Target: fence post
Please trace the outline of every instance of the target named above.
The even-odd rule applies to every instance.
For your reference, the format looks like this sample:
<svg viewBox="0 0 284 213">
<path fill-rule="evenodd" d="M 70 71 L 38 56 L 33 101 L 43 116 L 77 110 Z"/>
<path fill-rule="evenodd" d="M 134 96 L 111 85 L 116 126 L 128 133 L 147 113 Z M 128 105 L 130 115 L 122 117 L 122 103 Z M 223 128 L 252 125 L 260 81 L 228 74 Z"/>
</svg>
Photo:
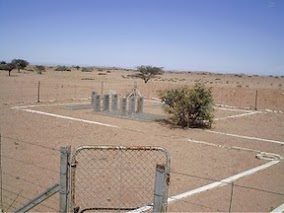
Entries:
<svg viewBox="0 0 284 213">
<path fill-rule="evenodd" d="M 2 209 L 3 207 L 3 183 L 2 168 L 2 147 L 1 136 L 1 132 L 0 134 L 0 190 L 1 194 L 0 199 L 0 211 L 2 211 L 1 207 Z"/>
<path fill-rule="evenodd" d="M 40 102 L 40 80 L 38 83 L 38 97 L 37 102 Z"/>
<path fill-rule="evenodd" d="M 61 147 L 60 150 L 60 187 L 59 191 L 60 195 L 59 208 L 59 212 L 63 213 L 68 212 L 69 201 L 68 197 L 69 199 L 68 193 L 69 195 L 69 181 L 70 183 L 69 175 L 70 177 L 69 173 L 70 173 L 68 164 L 70 159 L 71 147 L 69 146 L 67 147 Z"/>
<path fill-rule="evenodd" d="M 229 213 L 231 212 L 232 208 L 233 197 L 234 191 L 234 182 L 232 182 L 231 192 L 230 199 Z"/>
<path fill-rule="evenodd" d="M 257 106 L 258 96 L 258 90 L 256 90 L 255 99 L 255 110 L 257 110 Z"/>
<path fill-rule="evenodd" d="M 154 199 L 153 212 L 166 212 L 167 210 L 167 196 L 166 191 L 167 177 L 166 170 L 164 165 L 158 165 L 157 163 L 156 168 L 155 182 L 154 195 Z"/>
<path fill-rule="evenodd" d="M 103 93 L 104 87 L 104 82 L 102 80 L 101 85 L 101 94 L 100 94 L 102 97 Z"/>
</svg>

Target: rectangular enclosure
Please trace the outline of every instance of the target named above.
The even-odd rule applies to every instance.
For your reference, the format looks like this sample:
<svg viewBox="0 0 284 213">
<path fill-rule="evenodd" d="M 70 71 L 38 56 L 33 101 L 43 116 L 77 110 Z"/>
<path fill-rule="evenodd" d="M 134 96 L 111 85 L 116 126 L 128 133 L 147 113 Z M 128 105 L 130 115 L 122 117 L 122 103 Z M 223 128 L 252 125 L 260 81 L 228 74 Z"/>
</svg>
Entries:
<svg viewBox="0 0 284 213">
<path fill-rule="evenodd" d="M 95 212 L 126 212 L 131 211 L 140 212 L 139 209 L 143 209 L 148 211 L 157 210 L 166 211 L 167 205 L 167 196 L 169 181 L 170 158 L 166 150 L 159 147 L 135 147 L 113 146 L 82 146 L 77 149 L 72 157 L 71 168 L 71 211 L 78 212 L 84 212 L 88 211 Z"/>
</svg>

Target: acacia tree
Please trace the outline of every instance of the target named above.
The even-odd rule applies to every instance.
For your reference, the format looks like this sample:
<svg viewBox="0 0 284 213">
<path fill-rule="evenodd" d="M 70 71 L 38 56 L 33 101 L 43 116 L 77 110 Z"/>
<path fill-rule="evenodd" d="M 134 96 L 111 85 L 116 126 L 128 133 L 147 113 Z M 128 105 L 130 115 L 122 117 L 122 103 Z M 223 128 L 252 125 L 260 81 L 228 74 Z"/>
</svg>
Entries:
<svg viewBox="0 0 284 213">
<path fill-rule="evenodd" d="M 142 65 L 137 67 L 137 71 L 140 73 L 136 74 L 136 77 L 139 78 L 143 79 L 146 84 L 150 79 L 154 78 L 158 75 L 162 75 L 163 73 L 162 67 L 146 66 Z"/>
<path fill-rule="evenodd" d="M 23 69 L 29 65 L 29 62 L 25 60 L 21 59 L 13 59 L 11 63 L 15 64 L 16 68 L 17 68 L 19 73 L 20 73 L 20 69 Z"/>
<path fill-rule="evenodd" d="M 5 70 L 9 72 L 9 76 L 12 75 L 10 74 L 12 70 L 16 68 L 15 64 L 11 63 L 8 63 L 4 62 L 6 63 L 1 63 L 0 66 L 0 70 Z"/>
<path fill-rule="evenodd" d="M 173 116 L 170 118 L 178 125 L 182 127 L 192 127 L 211 128 L 213 121 L 213 98 L 211 89 L 207 88 L 201 84 L 196 84 L 193 88 L 185 87 L 177 89 L 166 90 L 159 95 L 161 99 L 164 104 L 164 111 Z"/>
</svg>

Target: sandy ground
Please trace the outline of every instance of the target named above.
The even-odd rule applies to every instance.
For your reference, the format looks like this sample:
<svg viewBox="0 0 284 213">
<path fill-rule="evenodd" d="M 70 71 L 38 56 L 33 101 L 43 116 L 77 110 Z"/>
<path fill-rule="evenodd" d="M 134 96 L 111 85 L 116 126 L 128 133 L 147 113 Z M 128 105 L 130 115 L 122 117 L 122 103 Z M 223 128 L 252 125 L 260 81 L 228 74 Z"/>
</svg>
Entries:
<svg viewBox="0 0 284 213">
<path fill-rule="evenodd" d="M 130 92 L 135 81 L 126 77 L 131 72 L 113 70 L 105 75 L 98 75 L 98 72 L 86 73 L 75 71 L 67 73 L 48 71 L 41 76 L 33 72 L 13 73 L 13 77 L 8 77 L 6 72 L 0 72 L 0 127 L 2 151 L 2 208 L 9 211 L 13 211 L 49 187 L 58 182 L 59 178 L 59 150 L 61 146 L 71 145 L 73 149 L 81 145 L 97 145 L 101 144 L 118 145 L 140 145 L 161 146 L 167 149 L 171 156 L 171 183 L 169 191 L 170 196 L 177 195 L 226 178 L 269 162 L 265 160 L 260 160 L 256 158 L 257 151 L 274 153 L 284 156 L 284 116 L 281 112 L 284 108 L 283 90 L 284 78 L 253 76 L 213 75 L 198 73 L 168 73 L 145 85 L 137 79 L 139 91 L 146 97 L 144 112 L 159 114 L 163 114 L 158 100 L 158 90 L 186 85 L 192 85 L 196 82 L 202 82 L 212 87 L 216 103 L 248 109 L 255 107 L 255 94 L 258 90 L 257 108 L 260 109 L 259 113 L 241 117 L 228 117 L 248 113 L 247 111 L 215 109 L 215 120 L 212 132 L 206 130 L 173 128 L 163 123 L 157 122 L 144 122 L 120 118 L 94 113 L 91 109 L 79 110 L 67 110 L 63 105 L 77 103 L 80 98 L 88 101 L 92 90 L 107 92 L 115 91 L 122 96 Z M 270 211 L 284 202 L 284 169 L 282 161 L 268 168 L 235 181 L 232 192 L 232 184 L 216 188 L 178 200 L 169 204 L 168 211 L 173 212 L 191 212 L 195 211 L 204 212 L 220 211 L 265 212 Z M 36 104 L 28 109 L 108 124 L 119 127 L 115 128 L 65 119 L 13 109 L 14 106 Z M 33 211 L 50 212 L 58 212 L 58 193 L 33 209 Z M 37 90 L 40 81 L 40 103 L 35 103 L 38 97 Z M 81 80 L 91 77 L 95 80 Z"/>
</svg>

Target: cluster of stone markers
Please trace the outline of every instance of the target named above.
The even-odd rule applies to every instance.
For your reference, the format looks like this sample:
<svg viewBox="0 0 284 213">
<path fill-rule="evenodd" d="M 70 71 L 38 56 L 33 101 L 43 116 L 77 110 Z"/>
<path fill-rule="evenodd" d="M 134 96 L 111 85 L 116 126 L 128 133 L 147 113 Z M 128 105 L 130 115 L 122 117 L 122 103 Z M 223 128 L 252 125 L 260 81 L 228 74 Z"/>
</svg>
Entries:
<svg viewBox="0 0 284 213">
<path fill-rule="evenodd" d="M 139 97 L 131 96 L 127 98 L 128 97 L 121 97 L 120 100 L 120 105 L 118 105 L 118 94 L 106 94 L 102 97 L 94 91 L 92 93 L 91 104 L 94 111 L 99 112 L 108 112 L 116 114 L 127 115 L 132 115 L 138 113 L 143 113 L 143 109 L 144 99 L 143 97 Z"/>
</svg>

